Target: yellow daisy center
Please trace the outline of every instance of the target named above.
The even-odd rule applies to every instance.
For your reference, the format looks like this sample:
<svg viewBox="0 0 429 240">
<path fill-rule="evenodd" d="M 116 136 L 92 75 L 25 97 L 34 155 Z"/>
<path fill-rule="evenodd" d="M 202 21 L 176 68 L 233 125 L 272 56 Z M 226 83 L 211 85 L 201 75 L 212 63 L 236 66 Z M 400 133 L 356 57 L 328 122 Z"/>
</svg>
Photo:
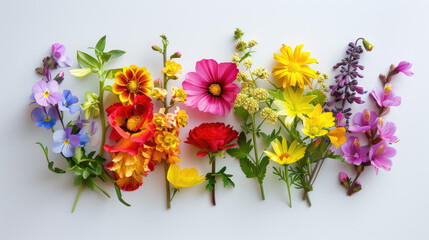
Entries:
<svg viewBox="0 0 429 240">
<path fill-rule="evenodd" d="M 49 98 L 50 94 L 48 91 L 44 91 L 46 92 L 42 95 L 47 98 L 48 96 Z"/>
<path fill-rule="evenodd" d="M 69 140 L 67 139 L 65 139 L 64 142 L 65 145 L 69 145 Z"/>
<path fill-rule="evenodd" d="M 133 80 L 129 82 L 127 86 L 129 91 L 132 93 L 133 93 L 137 92 L 139 85 L 137 81 Z"/>
<path fill-rule="evenodd" d="M 290 158 L 290 155 L 287 153 L 284 153 L 278 157 L 282 160 L 285 159 Z"/>
<path fill-rule="evenodd" d="M 222 89 L 220 85 L 218 84 L 211 84 L 209 87 L 209 91 L 212 95 L 217 96 L 219 96 L 221 93 Z"/>
<path fill-rule="evenodd" d="M 292 62 L 291 64 L 290 62 L 289 68 L 290 72 L 300 72 L 300 64 L 296 63 L 297 62 Z"/>
<path fill-rule="evenodd" d="M 320 130 L 319 129 L 318 127 L 311 127 L 310 130 L 310 134 L 314 136 L 318 134 Z"/>
<path fill-rule="evenodd" d="M 127 129 L 134 132 L 137 131 L 142 121 L 142 118 L 139 116 L 131 116 L 133 117 L 129 118 L 126 124 Z"/>
</svg>

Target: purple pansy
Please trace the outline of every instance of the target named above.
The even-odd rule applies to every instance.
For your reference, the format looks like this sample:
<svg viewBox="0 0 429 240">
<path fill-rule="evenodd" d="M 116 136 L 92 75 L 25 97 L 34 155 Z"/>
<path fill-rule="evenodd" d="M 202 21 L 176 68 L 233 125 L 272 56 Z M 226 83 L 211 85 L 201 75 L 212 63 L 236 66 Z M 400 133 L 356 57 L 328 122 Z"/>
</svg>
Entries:
<svg viewBox="0 0 429 240">
<path fill-rule="evenodd" d="M 58 120 L 58 114 L 55 108 L 53 107 L 52 106 L 46 114 L 46 110 L 41 107 L 37 107 L 32 111 L 31 116 L 32 119 L 36 126 L 40 127 L 42 126 L 47 129 L 51 129 L 56 123 L 56 120 Z"/>
<path fill-rule="evenodd" d="M 379 122 L 377 126 L 377 128 L 379 133 L 379 137 L 384 140 L 386 140 L 390 143 L 393 143 L 397 141 L 399 139 L 395 136 L 394 136 L 396 129 L 396 127 L 394 123 L 392 122 L 385 122 L 381 119 L 383 118 L 379 118 Z"/>
<path fill-rule="evenodd" d="M 396 68 L 397 71 L 400 72 L 401 72 L 408 76 L 412 76 L 413 74 L 413 72 L 409 71 L 411 69 L 412 65 L 412 64 L 406 61 L 401 61 Z"/>
<path fill-rule="evenodd" d="M 80 140 L 79 145 L 81 147 L 83 146 L 90 141 L 90 139 L 88 135 L 86 133 L 83 128 L 82 128 L 77 135 L 78 136 Z"/>
<path fill-rule="evenodd" d="M 35 99 L 38 104 L 42 106 L 49 106 L 50 104 L 54 105 L 61 101 L 62 97 L 62 94 L 58 92 L 59 87 L 57 82 L 53 80 L 47 82 L 43 80 L 40 80 L 33 85 L 32 90 Z"/>
<path fill-rule="evenodd" d="M 368 150 L 368 146 L 360 146 L 359 139 L 356 137 L 351 136 L 347 139 L 346 143 L 344 143 L 341 147 L 343 154 L 343 156 L 349 164 L 359 165 L 363 162 L 367 162 L 368 160 L 367 154 Z"/>
<path fill-rule="evenodd" d="M 65 56 L 65 46 L 61 44 L 57 43 L 56 43 L 52 45 L 52 57 L 54 57 L 58 66 L 63 67 L 70 67 L 71 65 L 71 61 L 70 57 Z"/>
<path fill-rule="evenodd" d="M 378 173 L 378 169 L 381 168 L 385 169 L 386 171 L 390 171 L 392 163 L 393 162 L 389 159 L 396 155 L 396 151 L 393 147 L 389 147 L 389 145 L 387 141 L 382 141 L 372 146 L 369 153 L 369 158 L 371 162 L 371 166 L 372 164 L 375 168 L 377 174 Z"/>
<path fill-rule="evenodd" d="M 399 106 L 401 103 L 401 97 L 397 96 L 396 95 L 396 87 L 392 86 L 391 84 L 387 84 L 384 88 L 374 88 L 372 92 L 370 93 L 370 97 L 373 98 L 376 103 L 378 107 L 382 107 Z"/>
<path fill-rule="evenodd" d="M 363 112 L 356 113 L 354 117 L 354 125 L 350 126 L 348 130 L 351 132 L 365 132 L 369 130 L 371 130 L 375 128 L 378 122 L 378 116 L 376 112 L 365 109 Z"/>
<path fill-rule="evenodd" d="M 80 138 L 76 135 L 71 135 L 72 127 L 68 127 L 64 130 L 58 130 L 54 132 L 53 137 L 52 151 L 56 153 L 61 153 L 66 157 L 71 157 L 74 155 L 75 149 L 79 144 L 80 142 Z"/>
<path fill-rule="evenodd" d="M 78 98 L 77 97 L 72 95 L 70 90 L 64 90 L 62 99 L 59 103 L 58 105 L 60 110 L 63 111 L 69 111 L 71 115 L 79 111 L 80 111 L 81 107 L 78 105 L 72 105 L 78 102 Z"/>
</svg>

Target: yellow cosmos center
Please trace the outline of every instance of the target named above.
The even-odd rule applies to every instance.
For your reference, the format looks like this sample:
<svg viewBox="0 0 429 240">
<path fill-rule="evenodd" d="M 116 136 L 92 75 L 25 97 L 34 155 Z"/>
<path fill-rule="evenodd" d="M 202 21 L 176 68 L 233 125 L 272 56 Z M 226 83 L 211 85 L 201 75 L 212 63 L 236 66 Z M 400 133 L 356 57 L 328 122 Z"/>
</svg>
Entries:
<svg viewBox="0 0 429 240">
<path fill-rule="evenodd" d="M 44 91 L 46 92 L 42 95 L 47 98 L 48 96 L 49 98 L 50 94 L 48 91 Z"/>
<path fill-rule="evenodd" d="M 127 86 L 129 91 L 132 93 L 133 93 L 137 92 L 139 85 L 137 82 L 138 81 L 132 80 L 134 81 L 130 81 Z"/>
<path fill-rule="evenodd" d="M 49 117 L 45 117 L 44 121 L 45 119 L 45 122 L 49 122 L 51 119 Z"/>
<path fill-rule="evenodd" d="M 290 155 L 287 153 L 284 153 L 278 157 L 282 160 L 285 159 L 290 158 Z"/>
<path fill-rule="evenodd" d="M 220 85 L 218 84 L 211 84 L 209 87 L 209 91 L 212 95 L 217 96 L 219 96 L 221 93 L 222 89 Z"/>
<path fill-rule="evenodd" d="M 65 139 L 64 142 L 65 145 L 69 145 L 69 140 L 67 139 Z"/>
<path fill-rule="evenodd" d="M 310 130 L 310 134 L 314 136 L 315 135 L 316 135 L 320 132 L 318 127 L 311 127 Z"/>
<path fill-rule="evenodd" d="M 300 72 L 300 64 L 296 63 L 290 63 L 289 68 L 290 72 Z"/>
<path fill-rule="evenodd" d="M 134 132 L 137 131 L 142 121 L 142 118 L 139 116 L 131 116 L 133 117 L 129 118 L 126 124 L 127 129 Z"/>
</svg>

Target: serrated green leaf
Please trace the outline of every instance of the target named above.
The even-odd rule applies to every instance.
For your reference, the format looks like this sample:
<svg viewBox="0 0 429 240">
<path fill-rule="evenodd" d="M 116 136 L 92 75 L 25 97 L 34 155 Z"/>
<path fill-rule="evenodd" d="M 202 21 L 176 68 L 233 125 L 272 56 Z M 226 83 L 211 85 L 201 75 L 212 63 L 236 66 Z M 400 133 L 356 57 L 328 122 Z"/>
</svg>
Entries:
<svg viewBox="0 0 429 240">
<path fill-rule="evenodd" d="M 259 168 L 258 175 L 258 182 L 262 183 L 264 178 L 265 178 L 268 164 L 269 164 L 269 158 L 268 156 L 264 156 L 261 161 L 258 167 Z"/>
<path fill-rule="evenodd" d="M 120 50 L 112 50 L 108 52 L 107 53 L 111 55 L 111 58 L 117 58 L 121 56 L 127 52 Z"/>
<path fill-rule="evenodd" d="M 256 167 L 253 163 L 248 160 L 248 158 L 243 158 L 241 159 L 240 160 L 240 166 L 243 172 L 247 178 L 252 178 L 257 176 L 254 171 L 256 168 Z"/>
<path fill-rule="evenodd" d="M 313 90 L 308 92 L 304 94 L 304 96 L 308 96 L 312 95 L 316 97 L 309 103 L 315 106 L 318 104 L 319 104 L 323 107 L 324 106 L 326 102 L 327 96 L 325 91 L 320 89 L 315 89 Z"/>
<path fill-rule="evenodd" d="M 87 181 L 85 181 L 85 185 L 90 189 L 93 191 L 94 191 L 94 186 L 93 181 L 91 178 Z"/>
<path fill-rule="evenodd" d="M 99 51 L 102 52 L 104 51 L 106 42 L 106 35 L 102 37 L 97 43 L 95 48 Z"/>
<path fill-rule="evenodd" d="M 73 156 L 72 157 L 73 161 L 77 164 L 79 164 L 82 159 L 83 155 L 83 152 L 81 147 L 77 147 L 75 150 L 75 152 Z"/>
<path fill-rule="evenodd" d="M 226 151 L 230 156 L 235 157 L 239 159 L 244 158 L 248 155 L 239 148 L 229 148 L 231 149 L 227 149 Z"/>
<path fill-rule="evenodd" d="M 235 114 L 245 123 L 247 122 L 249 115 L 249 113 L 241 107 L 235 107 L 234 110 L 235 110 Z"/>
<path fill-rule="evenodd" d="M 77 51 L 77 59 L 81 67 L 86 68 L 96 69 L 100 69 L 101 68 L 101 64 L 93 57 L 89 55 L 86 53 L 79 51 Z"/>
</svg>

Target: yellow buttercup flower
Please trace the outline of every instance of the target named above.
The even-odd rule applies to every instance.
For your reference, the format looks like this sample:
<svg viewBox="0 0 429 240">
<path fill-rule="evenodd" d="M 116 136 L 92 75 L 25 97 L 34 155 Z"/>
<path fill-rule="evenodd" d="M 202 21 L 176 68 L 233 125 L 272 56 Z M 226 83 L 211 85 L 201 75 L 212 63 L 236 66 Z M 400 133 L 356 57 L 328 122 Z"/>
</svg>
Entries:
<svg viewBox="0 0 429 240">
<path fill-rule="evenodd" d="M 308 117 L 305 118 L 304 123 L 304 129 L 302 129 L 302 132 L 311 138 L 322 136 L 326 135 L 328 132 L 327 128 L 333 127 L 335 124 L 335 116 L 334 118 L 332 112 L 328 112 L 322 113 L 322 108 L 320 104 L 319 104 L 315 107 L 314 111 L 308 114 Z"/>
<path fill-rule="evenodd" d="M 296 140 L 291 143 L 289 147 L 285 138 L 282 138 L 282 142 L 281 142 L 277 139 L 271 143 L 271 144 L 273 148 L 274 152 L 264 151 L 265 154 L 270 157 L 270 159 L 280 164 L 291 164 L 299 160 L 305 156 L 305 152 L 306 148 L 304 144 L 297 145 L 299 144 Z"/>
<path fill-rule="evenodd" d="M 176 79 L 181 75 L 182 71 L 182 66 L 174 61 L 169 60 L 167 61 L 166 62 L 166 66 L 162 69 L 162 73 L 167 75 L 169 77 L 167 78 Z"/>
<path fill-rule="evenodd" d="M 190 187 L 201 183 L 205 181 L 205 175 L 201 175 L 200 177 L 198 171 L 194 168 L 189 168 L 191 169 L 184 168 L 182 171 L 179 166 L 175 164 L 171 164 L 168 171 L 167 176 L 167 180 L 172 184 L 175 189 L 185 188 L 186 187 Z"/>
<path fill-rule="evenodd" d="M 176 102 L 181 102 L 185 104 L 186 102 L 187 95 L 185 91 L 181 88 L 178 88 L 173 86 L 171 89 L 172 95 L 172 100 Z"/>
<path fill-rule="evenodd" d="M 307 96 L 303 96 L 305 89 L 299 88 L 294 91 L 292 87 L 289 86 L 284 89 L 284 97 L 286 100 L 284 101 L 277 99 L 273 102 L 279 109 L 278 115 L 286 115 L 285 121 L 288 127 L 291 125 L 296 117 L 303 119 L 303 114 L 309 114 L 314 110 L 314 106 L 310 102 L 317 96 L 311 95 Z"/>
<path fill-rule="evenodd" d="M 187 115 L 185 110 L 181 110 L 177 112 L 177 123 L 179 127 L 185 127 L 187 124 L 187 119 L 189 118 L 188 115 Z"/>
<path fill-rule="evenodd" d="M 312 84 L 310 78 L 317 78 L 317 72 L 309 67 L 308 64 L 317 63 L 317 60 L 314 58 L 309 58 L 310 54 L 309 52 L 301 52 L 303 44 L 296 46 L 294 53 L 291 47 L 284 44 L 283 43 L 283 47 L 280 49 L 281 55 L 274 53 L 274 59 L 279 63 L 272 69 L 273 76 L 276 81 L 282 81 L 282 87 L 285 88 L 288 86 L 297 86 L 300 88 L 304 88 L 306 83 L 311 89 Z"/>
<path fill-rule="evenodd" d="M 346 142 L 347 139 L 346 138 L 344 135 L 346 131 L 344 127 L 340 127 L 329 131 L 328 134 L 327 134 L 331 142 L 332 143 L 333 143 L 336 148 L 337 148 Z"/>
</svg>

